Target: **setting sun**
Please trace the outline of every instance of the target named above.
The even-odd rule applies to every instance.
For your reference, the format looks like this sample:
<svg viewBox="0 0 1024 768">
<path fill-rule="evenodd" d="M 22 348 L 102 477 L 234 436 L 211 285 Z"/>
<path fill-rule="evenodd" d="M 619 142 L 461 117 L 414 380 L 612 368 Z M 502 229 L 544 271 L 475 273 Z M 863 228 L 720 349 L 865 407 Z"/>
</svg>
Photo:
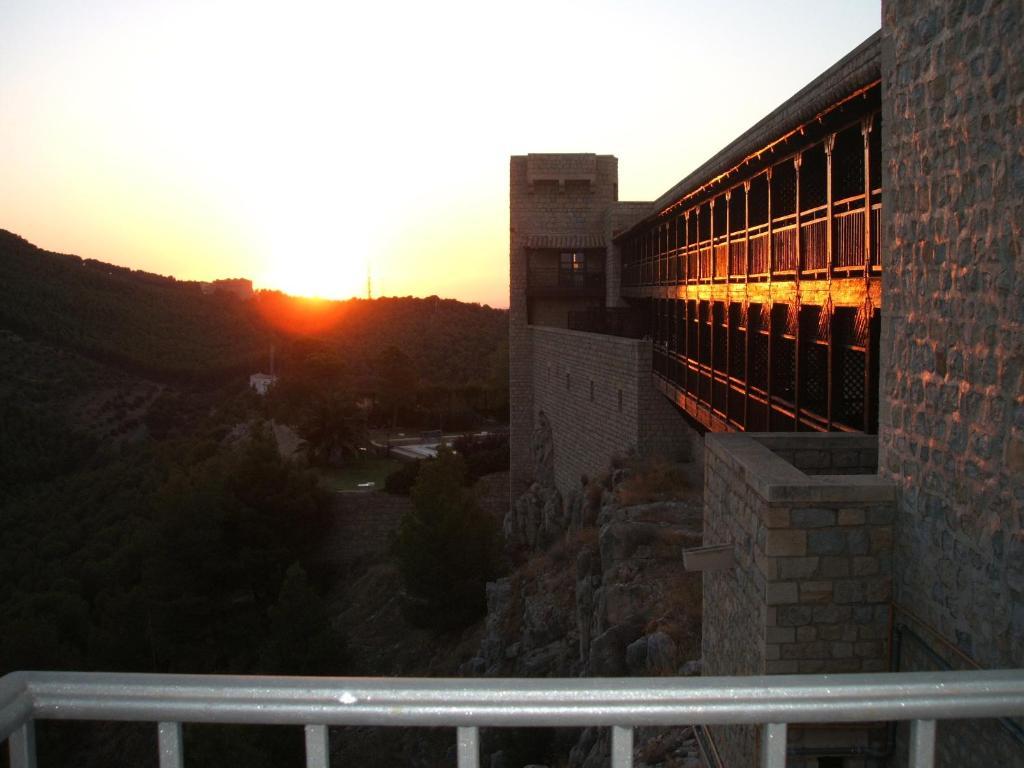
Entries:
<svg viewBox="0 0 1024 768">
<path fill-rule="evenodd" d="M 6 130 L 0 148 L 0 225 L 44 247 L 185 279 L 250 278 L 257 287 L 325 297 L 365 296 L 368 268 L 375 296 L 433 294 L 499 306 L 508 305 L 507 158 L 525 152 L 575 151 L 613 153 L 622 159 L 620 199 L 651 199 L 781 101 L 878 26 L 878 6 L 805 4 L 780 15 L 772 4 L 738 3 L 727 14 L 706 4 L 653 2 L 578 4 L 527 0 L 510 7 L 456 0 L 429 4 L 342 4 L 301 1 L 287 6 L 239 2 L 144 4 L 113 0 L 71 5 L 44 1 L 0 3 L 0 26 L 6 33 L 0 73 L 0 118 Z M 754 59 L 720 57 L 722 49 L 756 57 L 765 87 L 733 97 Z M 801 41 L 801 57 L 773 56 L 782 38 Z M 715 78 L 688 78 L 711 60 L 717 66 Z M 682 77 L 687 77 L 686 99 L 666 95 Z M 646 108 L 606 108 L 624 98 Z M 576 43 L 584 39 L 595 53 L 585 58 Z M 665 77 L 634 77 L 637 71 L 665 73 Z M 698 121 L 689 110 L 702 104 Z"/>
</svg>

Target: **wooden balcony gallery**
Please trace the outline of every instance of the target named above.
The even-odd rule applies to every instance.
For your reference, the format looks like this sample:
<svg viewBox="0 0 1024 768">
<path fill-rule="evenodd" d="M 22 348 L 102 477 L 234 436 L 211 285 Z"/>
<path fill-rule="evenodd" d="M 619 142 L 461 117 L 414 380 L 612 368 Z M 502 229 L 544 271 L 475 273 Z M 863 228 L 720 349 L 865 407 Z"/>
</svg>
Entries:
<svg viewBox="0 0 1024 768">
<path fill-rule="evenodd" d="M 659 211 L 615 238 L 622 258 L 623 296 L 645 308 L 654 345 L 655 381 L 666 395 L 708 428 L 756 431 L 836 430 L 873 432 L 877 429 L 878 344 L 881 303 L 880 215 L 882 206 L 880 85 L 877 80 L 847 92 L 824 109 L 750 149 L 731 166 L 706 179 L 690 177 L 659 203 Z"/>
</svg>

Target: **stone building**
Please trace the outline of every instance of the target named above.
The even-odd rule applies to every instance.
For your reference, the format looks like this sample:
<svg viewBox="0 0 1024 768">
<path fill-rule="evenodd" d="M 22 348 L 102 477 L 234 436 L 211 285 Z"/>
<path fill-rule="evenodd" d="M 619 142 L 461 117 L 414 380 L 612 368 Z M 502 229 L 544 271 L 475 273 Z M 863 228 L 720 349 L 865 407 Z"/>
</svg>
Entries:
<svg viewBox="0 0 1024 768">
<path fill-rule="evenodd" d="M 1018 2 L 883 1 L 882 29 L 651 204 L 617 202 L 616 158 L 596 155 L 529 155 L 511 160 L 511 337 L 513 494 L 536 479 L 565 490 L 603 468 L 616 452 L 682 454 L 694 446 L 694 426 L 706 430 L 705 545 L 728 553 L 705 571 L 705 675 L 1024 667 L 1024 64 L 1024 11 Z M 793 765 L 897 764 L 903 729 L 882 726 L 852 734 L 807 729 L 791 738 Z M 940 723 L 938 745 L 941 765 L 1024 765 L 1024 729 L 1019 722 Z M 735 727 L 717 734 L 724 753 L 737 765 L 750 764 L 758 734 Z"/>
</svg>

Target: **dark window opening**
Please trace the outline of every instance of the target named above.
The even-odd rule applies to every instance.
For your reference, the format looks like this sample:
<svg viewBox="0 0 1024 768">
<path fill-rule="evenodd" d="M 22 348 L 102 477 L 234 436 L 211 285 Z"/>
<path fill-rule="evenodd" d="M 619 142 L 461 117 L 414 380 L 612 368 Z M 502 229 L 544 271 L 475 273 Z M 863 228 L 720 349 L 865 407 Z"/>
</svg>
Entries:
<svg viewBox="0 0 1024 768">
<path fill-rule="evenodd" d="M 750 364 L 749 383 L 763 392 L 767 390 L 768 372 L 768 327 L 762 312 L 762 304 L 750 304 L 748 326 L 750 335 Z"/>
<path fill-rule="evenodd" d="M 801 350 L 799 391 L 801 408 L 823 418 L 827 415 L 828 401 L 828 342 L 827 335 L 820 326 L 822 319 L 821 307 L 805 306 L 800 309 L 800 346 Z"/>
<path fill-rule="evenodd" d="M 705 203 L 700 208 L 698 214 L 698 239 L 702 241 L 710 238 L 711 218 L 711 210 L 710 203 Z"/>
<path fill-rule="evenodd" d="M 742 232 L 746 228 L 745 215 L 745 204 L 746 194 L 743 187 L 739 186 L 732 190 L 729 202 L 729 229 L 730 233 Z"/>
<path fill-rule="evenodd" d="M 848 307 L 840 307 L 835 310 L 832 330 L 833 334 L 833 421 L 855 429 L 864 429 L 864 412 L 866 349 L 862 332 L 858 334 L 857 323 L 857 309 Z"/>
<path fill-rule="evenodd" d="M 800 178 L 800 200 L 801 210 L 805 211 L 824 206 L 827 201 L 827 162 L 824 144 L 817 144 L 803 152 L 801 157 Z"/>
<path fill-rule="evenodd" d="M 766 174 L 761 174 L 751 181 L 749 196 L 749 222 L 748 226 L 753 227 L 767 223 L 768 217 L 768 182 Z"/>
<path fill-rule="evenodd" d="M 833 201 L 841 201 L 851 197 L 863 195 L 864 191 L 864 142 L 859 122 L 837 134 L 833 148 L 832 167 Z"/>
<path fill-rule="evenodd" d="M 699 317 L 699 321 L 701 325 L 699 343 L 699 362 L 704 365 L 709 365 L 711 361 L 711 319 L 709 313 L 709 306 L 707 301 L 700 301 L 698 307 Z"/>
<path fill-rule="evenodd" d="M 742 305 L 734 302 L 729 305 L 729 349 L 730 367 L 729 372 L 732 377 L 740 379 L 745 378 L 745 347 L 746 331 Z"/>
<path fill-rule="evenodd" d="M 726 233 L 727 213 L 727 204 L 724 195 L 715 199 L 715 204 L 713 208 L 713 217 L 714 237 L 722 236 Z"/>
<path fill-rule="evenodd" d="M 714 329 L 713 344 L 713 366 L 716 370 L 724 373 L 727 369 L 727 350 L 728 328 L 726 321 L 725 303 L 715 302 L 712 307 Z"/>
<path fill-rule="evenodd" d="M 773 167 L 771 183 L 771 211 L 773 219 L 794 214 L 796 201 L 796 173 L 792 158 L 788 159 Z"/>
<path fill-rule="evenodd" d="M 789 305 L 778 303 L 772 305 L 772 346 L 771 350 L 772 358 L 771 384 L 773 397 L 792 403 L 794 399 L 795 389 L 795 335 L 792 328 L 788 328 L 790 309 Z"/>
</svg>

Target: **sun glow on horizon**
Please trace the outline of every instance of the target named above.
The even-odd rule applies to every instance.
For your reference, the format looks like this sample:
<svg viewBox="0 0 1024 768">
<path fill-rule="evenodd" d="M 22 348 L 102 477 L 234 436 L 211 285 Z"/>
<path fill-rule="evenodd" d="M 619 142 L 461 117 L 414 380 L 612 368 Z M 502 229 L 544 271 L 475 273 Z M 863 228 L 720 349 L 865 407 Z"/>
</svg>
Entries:
<svg viewBox="0 0 1024 768">
<path fill-rule="evenodd" d="M 741 0 L 724 8 L 696 2 L 524 0 L 512 7 L 451 0 L 436 3 L 346 4 L 300 0 L 288 5 L 232 0 L 187 0 L 161 4 L 114 0 L 67 4 L 52 0 L 0 2 L 0 28 L 7 32 L 0 60 L 0 169 L 0 226 L 48 249 L 191 280 L 247 276 L 259 287 L 337 299 L 366 295 L 367 263 L 371 265 L 374 295 L 437 295 L 508 307 L 508 156 L 530 152 L 569 151 L 611 153 L 619 156 L 621 199 L 652 200 L 874 31 L 880 16 L 877 3 L 821 5 L 811 0 L 764 4 Z M 672 90 L 687 73 L 699 70 L 714 60 L 715 77 L 688 79 L 685 91 Z M 788 40 L 801 41 L 800 54 L 783 58 L 774 54 Z M 650 106 L 641 122 L 622 101 Z M 762 69 L 756 90 L 748 88 L 753 61 Z M 589 55 L 565 41 L 581 41 L 605 55 Z M 689 110 L 700 103 L 700 121 Z"/>
</svg>

